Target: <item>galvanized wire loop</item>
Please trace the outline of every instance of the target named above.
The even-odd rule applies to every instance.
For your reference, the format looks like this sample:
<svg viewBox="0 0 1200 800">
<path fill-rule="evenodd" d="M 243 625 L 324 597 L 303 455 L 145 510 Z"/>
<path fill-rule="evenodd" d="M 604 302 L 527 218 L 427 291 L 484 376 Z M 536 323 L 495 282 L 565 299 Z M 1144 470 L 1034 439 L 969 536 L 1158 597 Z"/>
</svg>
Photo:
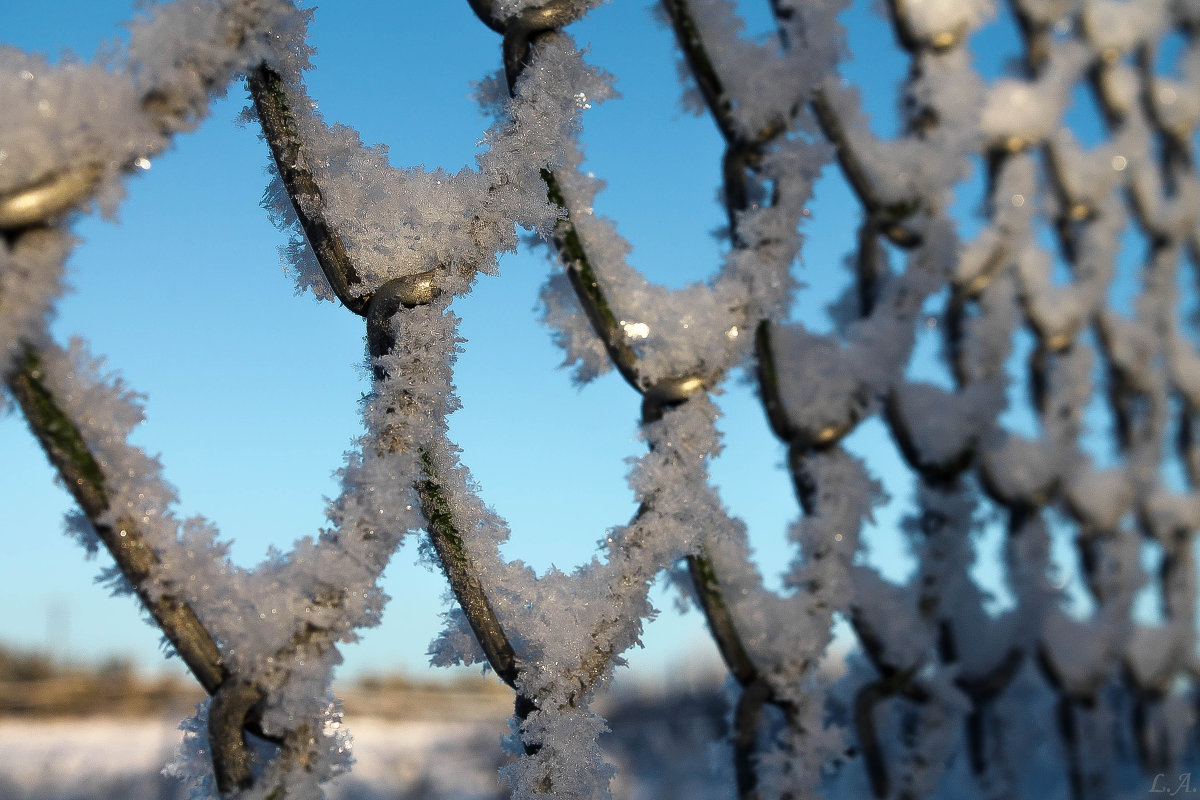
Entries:
<svg viewBox="0 0 1200 800">
<path fill-rule="evenodd" d="M 22 229 L 44 225 L 77 208 L 89 199 L 100 177 L 101 170 L 92 164 L 77 169 L 53 174 L 20 188 L 0 194 L 0 232 L 9 235 Z"/>
<path fill-rule="evenodd" d="M 553 0 L 541 6 L 527 8 L 504 21 L 502 51 L 507 83 L 510 93 L 514 92 L 517 80 L 528 64 L 533 42 L 538 35 L 560 29 L 582 16 L 581 6 L 569 0 Z M 486 16 L 479 16 L 487 24 L 495 29 Z M 473 8 L 479 4 L 477 0 L 471 0 Z"/>
<path fill-rule="evenodd" d="M 680 376 L 661 380 L 645 391 L 642 401 L 642 413 L 643 423 L 649 423 L 661 420 L 666 411 L 687 401 L 691 397 L 706 390 L 705 379 L 694 376 Z"/>
<path fill-rule="evenodd" d="M 401 310 L 429 304 L 442 293 L 435 281 L 437 269 L 430 269 L 423 272 L 394 279 L 384 284 L 370 298 L 366 310 L 368 351 L 374 359 L 385 355 L 395 347 L 396 341 L 391 325 L 392 317 Z"/>
</svg>

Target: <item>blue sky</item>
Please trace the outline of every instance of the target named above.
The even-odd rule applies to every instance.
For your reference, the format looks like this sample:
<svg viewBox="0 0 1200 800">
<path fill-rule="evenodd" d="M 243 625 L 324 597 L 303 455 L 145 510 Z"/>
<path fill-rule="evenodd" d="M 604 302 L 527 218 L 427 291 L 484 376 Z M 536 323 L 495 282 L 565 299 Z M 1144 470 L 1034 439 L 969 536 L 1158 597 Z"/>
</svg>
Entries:
<svg viewBox="0 0 1200 800">
<path fill-rule="evenodd" d="M 234 123 L 247 98 L 236 86 L 197 132 L 183 137 L 144 174 L 132 179 L 116 221 L 82 216 L 75 228 L 83 243 L 70 262 L 71 293 L 61 301 L 53 332 L 61 339 L 79 333 L 149 400 L 137 443 L 162 457 L 167 477 L 179 489 L 182 515 L 203 514 L 216 522 L 245 566 L 323 525 L 323 498 L 338 491 L 332 475 L 358 429 L 357 401 L 366 388 L 361 319 L 331 304 L 295 296 L 275 249 L 283 240 L 259 205 L 268 155 L 254 130 Z M 568 568 L 587 559 L 607 527 L 627 522 L 635 508 L 625 484 L 626 460 L 641 452 L 636 429 L 640 399 L 613 374 L 578 390 L 532 309 L 549 266 L 544 250 L 527 248 L 502 260 L 500 278 L 482 277 L 474 294 L 455 303 L 468 343 L 455 372 L 464 408 L 452 418 L 452 433 L 489 502 L 509 521 L 514 536 L 505 553 L 542 567 Z M 616 75 L 622 98 L 589 111 L 584 123 L 589 167 L 610 184 L 596 204 L 635 246 L 631 260 L 655 280 L 677 286 L 706 276 L 718 265 L 719 249 L 711 234 L 724 220 L 716 198 L 721 144 L 710 121 L 682 113 L 670 32 L 652 20 L 647 1 L 604 6 L 571 31 L 591 47 L 591 60 Z M 308 87 L 327 119 L 353 125 L 366 142 L 387 142 L 393 164 L 457 169 L 471 162 L 486 122 L 470 97 L 472 84 L 499 66 L 499 38 L 476 20 L 466 2 L 340 2 L 316 9 L 311 38 L 318 51 Z M 85 562 L 81 548 L 61 533 L 61 516 L 71 506 L 18 415 L 0 417 L 0 534 L 12 541 L 0 566 L 0 606 L 17 610 L 0 618 L 0 641 L 87 659 L 125 653 L 149 669 L 159 664 L 157 631 L 143 622 L 132 598 L 112 598 L 92 581 L 107 557 Z M 721 399 L 728 448 L 713 469 L 728 505 L 748 522 L 768 580 L 786 563 L 785 529 L 798 512 L 778 445 L 747 382 L 732 380 Z M 392 598 L 383 626 L 345 650 L 348 672 L 426 669 L 424 652 L 446 608 L 443 578 L 421 563 L 413 541 L 394 558 L 384 584 Z M 116 36 L 129 12 L 126 2 L 55 0 L 34 4 L 0 0 L 6 43 L 51 53 L 67 48 L 85 57 Z M 795 313 L 821 329 L 823 309 L 844 282 L 840 258 L 853 244 L 857 208 L 836 172 L 818 186 L 799 278 L 810 283 Z M 872 56 L 846 65 L 881 133 L 894 133 L 894 91 L 906 63 L 879 19 L 862 26 L 869 2 L 858 2 L 852 51 Z M 654 594 L 663 615 L 649 626 L 645 650 L 632 654 L 632 665 L 653 674 L 717 659 L 697 613 L 677 614 L 673 596 Z M 857 437 L 896 501 L 878 517 L 880 533 L 868 558 L 896 577 L 910 568 L 895 525 L 912 485 L 875 422 Z M 1011 33 L 997 28 L 985 53 L 989 71 L 1014 51 Z"/>
</svg>

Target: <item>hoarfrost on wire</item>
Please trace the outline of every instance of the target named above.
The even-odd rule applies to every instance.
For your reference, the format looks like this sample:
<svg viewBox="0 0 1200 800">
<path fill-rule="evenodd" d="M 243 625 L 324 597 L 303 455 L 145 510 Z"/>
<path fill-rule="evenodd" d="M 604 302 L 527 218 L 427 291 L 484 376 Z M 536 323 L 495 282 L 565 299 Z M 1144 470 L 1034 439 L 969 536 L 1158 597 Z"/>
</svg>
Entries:
<svg viewBox="0 0 1200 800">
<path fill-rule="evenodd" d="M 323 214 L 339 233 L 361 281 L 350 288 L 356 296 L 370 295 L 389 280 L 439 267 L 451 274 L 495 273 L 497 255 L 517 249 L 516 225 L 547 236 L 559 214 L 542 189 L 541 170 L 562 168 L 578 131 L 583 97 L 596 104 L 614 95 L 608 77 L 585 64 L 568 35 L 541 36 L 530 68 L 524 71 L 512 100 L 481 97 L 483 104 L 499 113 L 496 122 L 482 137 L 484 149 L 476 158 L 476 167 L 451 174 L 440 169 L 392 168 L 385 145 L 364 146 L 356 131 L 343 125 L 326 125 L 298 84 L 287 87 L 288 100 L 303 146 L 303 163 L 321 188 L 321 198 L 300 198 L 301 204 L 320 201 Z M 333 298 L 305 239 L 287 193 L 277 173 L 265 195 L 276 222 L 292 235 L 284 253 L 291 261 L 300 292 L 310 288 L 319 298 Z"/>
</svg>

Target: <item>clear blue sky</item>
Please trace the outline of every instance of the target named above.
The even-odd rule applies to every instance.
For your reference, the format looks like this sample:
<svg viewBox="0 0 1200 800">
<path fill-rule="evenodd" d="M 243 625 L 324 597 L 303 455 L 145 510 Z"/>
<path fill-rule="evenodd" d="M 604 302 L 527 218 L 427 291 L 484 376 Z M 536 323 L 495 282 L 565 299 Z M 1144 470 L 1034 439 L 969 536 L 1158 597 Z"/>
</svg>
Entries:
<svg viewBox="0 0 1200 800">
<path fill-rule="evenodd" d="M 61 301 L 54 332 L 61 339 L 80 332 L 149 401 L 137 442 L 162 458 L 168 479 L 179 488 L 181 515 L 202 514 L 216 521 L 239 563 L 248 565 L 323 525 L 323 498 L 338 491 L 331 475 L 358 429 L 357 401 L 366 388 L 361 320 L 339 307 L 294 295 L 275 248 L 283 239 L 257 204 L 266 183 L 267 147 L 234 121 L 247 98 L 237 86 L 198 132 L 186 136 L 129 185 L 116 222 L 82 217 L 75 228 L 83 243 L 70 262 L 71 293 Z M 455 303 L 468 343 L 456 371 L 464 409 L 452 418 L 452 432 L 484 493 L 514 530 L 507 554 L 539 566 L 568 568 L 587 559 L 606 527 L 627 522 L 635 508 L 625 484 L 626 458 L 637 455 L 638 397 L 613 375 L 577 390 L 532 309 L 550 264 L 539 249 L 504 258 L 499 278 L 483 277 L 473 295 Z M 610 183 L 597 205 L 635 245 L 631 260 L 653 279 L 678 286 L 714 271 L 719 258 L 712 232 L 724 222 L 716 198 L 721 144 L 710 121 L 681 112 L 670 32 L 652 21 L 648 1 L 605 5 L 571 32 L 591 45 L 591 60 L 615 74 L 623 97 L 584 116 L 590 168 Z M 311 37 L 318 51 L 308 87 L 327 119 L 355 126 L 366 142 L 388 143 L 393 164 L 460 167 L 471 162 L 486 123 L 470 98 L 471 84 L 499 66 L 499 38 L 475 19 L 465 0 L 341 1 L 317 9 Z M 149 669 L 159 664 L 157 631 L 143 622 L 132 598 L 112 598 L 92 581 L 108 556 L 85 562 L 81 548 L 62 534 L 61 517 L 70 504 L 17 414 L 0 418 L 0 535 L 6 538 L 0 579 L 0 643 L 51 647 L 56 654 L 90 658 L 127 653 Z M 784 530 L 798 512 L 778 446 L 746 382 L 730 381 L 723 399 L 728 450 L 714 468 L 727 503 L 749 523 L 764 571 L 772 581 L 789 557 Z M 414 540 L 393 559 L 384 584 L 392 598 L 383 624 L 345 651 L 348 672 L 426 669 L 424 653 L 446 607 L 443 577 L 418 563 Z M 0 0 L 5 43 L 54 54 L 66 47 L 85 58 L 118 35 L 129 4 L 116 0 Z M 811 283 L 795 314 L 823 329 L 824 307 L 844 281 L 840 257 L 852 247 L 858 211 L 836 171 L 817 188 L 800 278 Z M 905 64 L 879 20 L 862 26 L 870 2 L 858 2 L 852 50 L 873 57 L 847 66 L 881 132 L 894 128 L 894 90 Z M 698 614 L 678 615 L 672 596 L 658 590 L 655 601 L 663 612 L 630 662 L 652 672 L 716 659 Z M 869 558 L 897 578 L 910 567 L 894 523 L 908 506 L 909 484 L 894 449 L 870 432 L 855 435 L 895 498 L 878 519 L 880 533 Z M 999 29 L 987 51 L 991 69 L 1014 50 L 1010 33 Z"/>
</svg>

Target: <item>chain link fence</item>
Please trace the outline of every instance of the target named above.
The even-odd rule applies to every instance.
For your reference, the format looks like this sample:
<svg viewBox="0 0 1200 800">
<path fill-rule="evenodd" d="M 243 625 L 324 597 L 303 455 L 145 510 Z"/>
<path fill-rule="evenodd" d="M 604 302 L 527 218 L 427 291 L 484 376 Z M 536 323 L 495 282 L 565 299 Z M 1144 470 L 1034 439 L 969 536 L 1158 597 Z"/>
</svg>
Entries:
<svg viewBox="0 0 1200 800">
<path fill-rule="evenodd" d="M 504 70 L 480 89 L 496 116 L 475 166 L 456 173 L 393 168 L 350 129 L 326 124 L 303 89 L 306 15 L 282 0 L 225 0 L 151 7 L 115 67 L 53 66 L 18 51 L 3 53 L 0 196 L 0 347 L 8 391 L 81 508 L 78 536 L 115 558 L 114 580 L 134 591 L 209 696 L 171 771 L 225 797 L 311 797 L 348 766 L 348 747 L 328 685 L 338 645 L 383 614 L 377 579 L 405 535 L 426 536 L 460 605 L 432 649 L 436 663 L 486 662 L 515 692 L 513 761 L 502 770 L 517 796 L 604 797 L 613 774 L 597 743 L 606 723 L 591 707 L 651 613 L 648 589 L 665 575 L 701 610 L 737 689 L 727 746 L 740 797 L 1133 797 L 1183 785 L 1196 758 L 1196 531 L 1200 523 L 1200 362 L 1196 330 L 1200 200 L 1194 156 L 1200 109 L 1200 4 L 1183 0 L 888 0 L 881 16 L 908 58 L 897 137 L 873 134 L 857 92 L 839 77 L 844 2 L 770 0 L 771 32 L 752 39 L 728 0 L 663 0 L 660 13 L 675 34 L 689 99 L 713 120 L 725 144 L 721 167 L 728 244 L 718 273 L 680 291 L 653 285 L 624 261 L 628 246 L 591 205 L 599 183 L 580 168 L 583 111 L 613 92 L 569 34 L 592 0 L 469 0 L 479 22 L 494 31 Z M 209 525 L 175 518 L 156 462 L 124 441 L 139 411 L 80 345 L 62 349 L 44 332 L 78 207 L 116 204 L 120 179 L 201 119 L 212 94 L 244 75 L 277 170 L 269 204 L 291 237 L 298 283 L 363 318 L 374 379 L 358 450 L 348 458 L 326 529 L 252 571 L 233 566 Z M 543 290 L 547 322 L 583 380 L 613 368 L 641 398 L 645 452 L 630 472 L 640 509 L 629 524 L 612 529 L 590 565 L 541 575 L 500 555 L 506 524 L 480 500 L 447 432 L 458 327 L 450 304 L 515 244 L 521 227 L 548 241 L 560 266 Z M 719 446 L 711 392 L 741 366 L 752 370 L 770 427 L 785 446 L 801 517 L 788 533 L 797 553 L 779 593 L 764 586 L 741 522 L 727 512 L 706 471 Z M 858 201 L 857 240 L 832 333 L 789 317 L 815 177 L 833 167 Z M 918 510 L 903 525 L 919 566 L 902 585 L 864 564 L 862 531 L 883 493 L 871 464 L 846 447 L 846 438 L 871 419 L 883 423 L 913 476 Z M 1001 77 L 979 75 L 972 43 L 996 18 L 1016 27 L 1024 51 Z M 997 570 L 1009 596 L 998 606 L 976 580 L 981 529 L 1005 529 Z M 831 673 L 825 658 L 837 619 L 848 620 L 858 644 L 843 674 Z M 1068 594 L 1053 562 L 1053 539 L 1072 541 L 1086 590 Z M 943 380 L 912 378 L 913 349 L 930 334 L 940 339 L 927 371 Z M 1156 613 L 1138 611 L 1138 596 L 1153 596 Z"/>
</svg>

